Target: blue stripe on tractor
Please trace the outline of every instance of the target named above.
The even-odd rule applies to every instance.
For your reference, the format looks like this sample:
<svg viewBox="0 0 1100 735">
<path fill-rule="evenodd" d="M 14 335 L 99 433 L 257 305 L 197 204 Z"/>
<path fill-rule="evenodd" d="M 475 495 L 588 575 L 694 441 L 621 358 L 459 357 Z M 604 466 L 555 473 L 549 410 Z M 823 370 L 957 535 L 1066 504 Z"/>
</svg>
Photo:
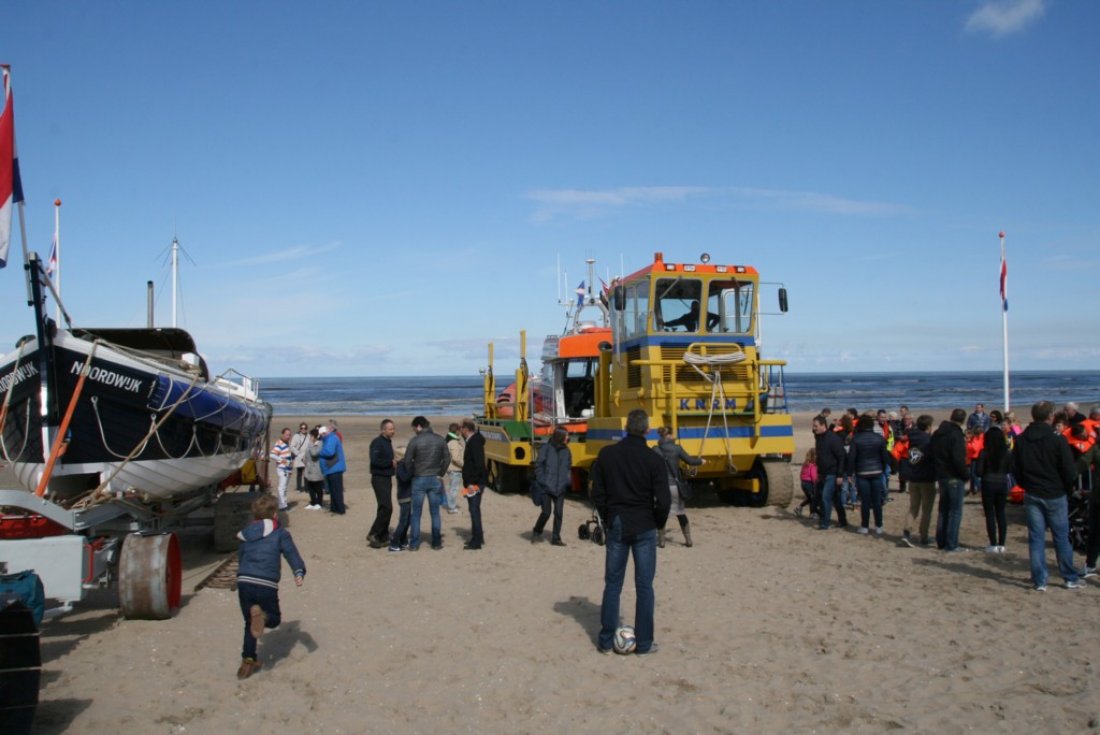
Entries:
<svg viewBox="0 0 1100 735">
<path fill-rule="evenodd" d="M 652 346 L 665 347 L 680 347 L 685 348 L 694 343 L 723 344 L 737 344 L 743 347 L 755 347 L 755 339 L 750 336 L 732 336 L 728 334 L 710 335 L 686 335 L 682 336 L 671 334 L 665 335 L 651 335 L 625 340 L 620 343 L 620 350 L 625 351 L 635 346 L 642 347 Z"/>
</svg>

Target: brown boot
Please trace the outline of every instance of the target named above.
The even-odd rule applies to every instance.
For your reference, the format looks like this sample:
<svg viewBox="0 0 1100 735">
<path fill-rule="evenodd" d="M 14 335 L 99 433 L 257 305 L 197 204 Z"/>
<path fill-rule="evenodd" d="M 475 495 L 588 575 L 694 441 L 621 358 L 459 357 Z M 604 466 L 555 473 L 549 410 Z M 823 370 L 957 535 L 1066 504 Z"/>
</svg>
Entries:
<svg viewBox="0 0 1100 735">
<path fill-rule="evenodd" d="M 244 658 L 237 672 L 237 678 L 241 680 L 248 678 L 255 673 L 259 671 L 262 665 L 259 661 L 251 658 Z"/>
</svg>

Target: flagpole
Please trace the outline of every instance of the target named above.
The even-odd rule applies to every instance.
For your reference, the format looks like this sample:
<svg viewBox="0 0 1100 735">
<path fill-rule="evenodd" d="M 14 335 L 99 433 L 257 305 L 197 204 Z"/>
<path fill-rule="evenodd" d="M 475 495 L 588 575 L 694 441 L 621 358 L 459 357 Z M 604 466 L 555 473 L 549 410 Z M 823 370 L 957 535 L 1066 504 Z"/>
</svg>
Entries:
<svg viewBox="0 0 1100 735">
<path fill-rule="evenodd" d="M 54 251 L 56 258 L 54 269 L 55 273 L 54 281 L 57 299 L 55 304 L 56 308 L 56 322 L 61 323 L 62 308 L 60 300 L 62 291 L 61 268 L 60 214 L 61 201 L 58 197 L 54 202 L 55 208 L 55 222 L 54 245 Z"/>
<path fill-rule="evenodd" d="M 1010 411 L 1010 391 L 1008 339 L 1007 312 L 1008 308 L 1007 301 L 1007 273 L 1005 239 L 1005 234 L 1002 230 L 999 235 L 1001 254 L 1000 291 L 1001 289 L 1002 311 L 1003 353 L 1003 373 L 1004 407 L 1005 412 Z"/>
</svg>

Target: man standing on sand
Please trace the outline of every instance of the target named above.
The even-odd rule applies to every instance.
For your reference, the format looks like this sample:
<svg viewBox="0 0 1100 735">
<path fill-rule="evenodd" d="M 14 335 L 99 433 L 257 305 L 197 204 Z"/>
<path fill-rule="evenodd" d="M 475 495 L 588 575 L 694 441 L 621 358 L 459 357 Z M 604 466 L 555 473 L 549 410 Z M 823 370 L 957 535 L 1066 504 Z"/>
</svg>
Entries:
<svg viewBox="0 0 1100 735">
<path fill-rule="evenodd" d="M 611 653 L 615 631 L 620 623 L 620 598 L 629 554 L 633 557 L 635 569 L 636 605 L 634 625 L 637 645 L 635 652 L 640 655 L 655 653 L 658 645 L 654 642 L 654 618 L 655 598 L 653 583 L 656 570 L 657 530 L 665 525 L 672 505 L 665 461 L 647 446 L 646 437 L 649 427 L 648 417 L 644 410 L 634 408 L 627 416 L 625 438 L 600 450 L 592 471 L 592 501 L 606 524 L 605 584 L 601 606 L 601 626 L 596 647 L 602 653 Z"/>
<path fill-rule="evenodd" d="M 821 487 L 822 508 L 819 529 L 826 530 L 830 529 L 832 511 L 834 503 L 837 511 L 838 527 L 843 528 L 847 526 L 845 508 L 841 498 L 836 497 L 837 479 L 843 476 L 846 460 L 843 441 L 837 433 L 829 429 L 827 417 L 822 414 L 815 417 L 812 422 L 812 431 L 815 437 L 815 451 L 818 476 Z"/>
<path fill-rule="evenodd" d="M 280 439 L 272 446 L 269 457 L 276 463 L 278 510 L 283 511 L 289 510 L 287 498 L 287 492 L 293 464 L 294 455 L 290 447 L 291 435 L 290 427 L 285 427 L 280 434 Z"/>
<path fill-rule="evenodd" d="M 1084 586 L 1084 581 L 1073 566 L 1072 549 L 1068 536 L 1068 512 L 1067 489 L 1074 487 L 1078 474 L 1069 445 L 1063 437 L 1055 433 L 1052 427 L 1054 404 L 1048 401 L 1040 401 L 1031 407 L 1032 421 L 1015 441 L 1013 452 L 1015 480 L 1025 489 L 1024 504 L 1027 517 L 1029 556 L 1032 582 L 1036 591 L 1047 591 L 1047 568 L 1045 543 L 1046 529 L 1050 529 L 1054 544 L 1059 572 L 1067 589 L 1077 589 Z"/>
<path fill-rule="evenodd" d="M 936 536 L 937 548 L 949 552 L 961 551 L 958 542 L 969 471 L 966 462 L 966 441 L 962 426 L 966 418 L 966 411 L 958 407 L 951 412 L 950 421 L 944 421 L 932 436 L 930 447 L 939 489 L 939 509 Z"/>
<path fill-rule="evenodd" d="M 418 551 L 420 543 L 420 529 L 424 500 L 428 499 L 431 522 L 431 546 L 433 550 L 442 550 L 440 507 L 443 501 L 443 478 L 450 463 L 450 455 L 444 439 L 432 431 L 430 423 L 424 416 L 416 416 L 412 422 L 412 428 L 416 433 L 407 446 L 404 461 L 413 475 L 411 491 L 411 515 L 409 551 Z"/>
<path fill-rule="evenodd" d="M 485 440 L 472 420 L 466 419 L 461 423 L 460 432 L 465 440 L 462 469 L 463 492 L 466 496 L 471 520 L 471 539 L 464 547 L 467 550 L 480 550 L 485 542 L 481 511 L 481 501 L 487 484 L 485 454 L 484 452 Z"/>
<path fill-rule="evenodd" d="M 332 514 L 343 515 L 347 512 L 344 500 L 344 489 L 343 476 L 347 469 L 342 442 L 338 434 L 331 430 L 326 426 L 321 426 L 318 431 L 323 443 L 319 453 L 320 464 L 330 498 L 330 510 Z"/>
<path fill-rule="evenodd" d="M 381 548 L 389 544 L 389 525 L 393 512 L 392 487 L 396 464 L 392 441 L 395 431 L 394 421 L 385 418 L 381 423 L 379 436 L 372 440 L 369 448 L 371 484 L 376 497 L 377 506 L 376 517 L 367 535 L 367 541 L 371 548 Z"/>
<path fill-rule="evenodd" d="M 930 520 L 936 497 L 936 474 L 935 463 L 931 455 L 931 438 L 927 432 L 932 426 L 934 418 L 930 415 L 923 414 L 917 418 L 916 428 L 909 431 L 909 457 L 905 464 L 910 502 L 903 529 L 901 541 L 904 546 L 912 548 L 911 526 L 915 521 L 918 525 L 921 547 L 930 545 L 929 531 Z"/>
<path fill-rule="evenodd" d="M 985 409 L 984 404 L 978 403 L 975 407 L 975 411 L 966 420 L 966 430 L 979 429 L 983 434 L 988 430 L 990 423 L 990 418 Z"/>
</svg>

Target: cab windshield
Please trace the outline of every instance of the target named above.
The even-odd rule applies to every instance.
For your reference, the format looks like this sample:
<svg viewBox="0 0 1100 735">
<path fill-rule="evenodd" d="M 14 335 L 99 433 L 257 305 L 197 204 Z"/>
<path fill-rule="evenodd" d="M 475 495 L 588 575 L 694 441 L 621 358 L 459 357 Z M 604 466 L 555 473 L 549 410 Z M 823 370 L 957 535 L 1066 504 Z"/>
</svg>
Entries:
<svg viewBox="0 0 1100 735">
<path fill-rule="evenodd" d="M 707 331 L 744 334 L 752 332 L 753 326 L 754 282 L 750 281 L 722 280 L 709 283 L 707 305 Z"/>
<path fill-rule="evenodd" d="M 655 291 L 655 327 L 657 331 L 674 332 L 697 332 L 699 328 L 702 285 L 698 279 L 662 278 L 657 280 Z"/>
</svg>

